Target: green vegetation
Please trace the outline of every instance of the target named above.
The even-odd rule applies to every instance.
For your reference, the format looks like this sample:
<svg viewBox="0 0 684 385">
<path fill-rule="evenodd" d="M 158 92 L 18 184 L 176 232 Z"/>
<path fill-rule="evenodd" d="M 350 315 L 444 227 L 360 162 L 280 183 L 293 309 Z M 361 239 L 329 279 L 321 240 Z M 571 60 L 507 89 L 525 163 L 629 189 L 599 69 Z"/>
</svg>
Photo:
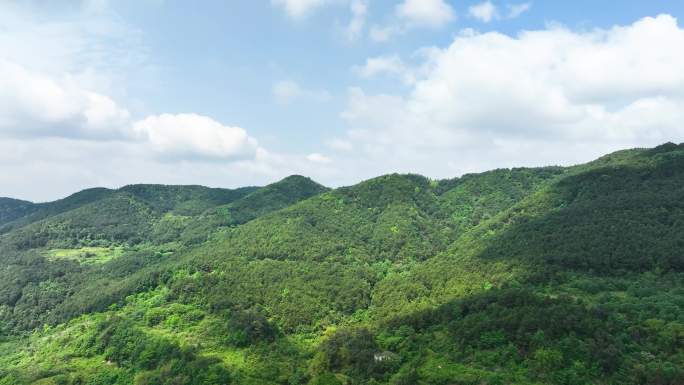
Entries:
<svg viewBox="0 0 684 385">
<path fill-rule="evenodd" d="M 4 224 L 25 216 L 32 211 L 35 205 L 30 202 L 15 199 L 7 198 L 0 198 L 0 225 Z"/>
<path fill-rule="evenodd" d="M 69 260 L 77 262 L 80 264 L 101 264 L 123 255 L 123 248 L 119 247 L 111 247 L 107 248 L 101 247 L 84 247 L 77 249 L 56 249 L 46 250 L 45 257 L 50 261 L 61 259 Z"/>
<path fill-rule="evenodd" d="M 666 144 L 655 148 L 621 151 L 580 166 L 497 170 L 438 182 L 416 175 L 386 175 L 353 186 L 329 190 L 299 175 L 260 189 L 219 190 L 192 186 L 131 186 L 118 190 L 90 190 L 74 199 L 37 205 L 13 200 L 0 200 L 0 334 L 0 384 L 331 384 L 340 385 L 561 384 L 684 384 L 684 145 Z"/>
</svg>

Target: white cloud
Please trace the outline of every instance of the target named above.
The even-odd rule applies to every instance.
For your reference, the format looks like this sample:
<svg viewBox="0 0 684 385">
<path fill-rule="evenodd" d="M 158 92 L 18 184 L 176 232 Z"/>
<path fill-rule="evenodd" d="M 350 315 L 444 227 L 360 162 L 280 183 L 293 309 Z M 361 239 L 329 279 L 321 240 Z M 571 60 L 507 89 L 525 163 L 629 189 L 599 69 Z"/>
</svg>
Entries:
<svg viewBox="0 0 684 385">
<path fill-rule="evenodd" d="M 330 2 L 327 0 L 272 0 L 272 4 L 280 7 L 284 8 L 289 17 L 296 19 L 301 19 L 306 17 L 317 8 L 318 8 Z"/>
<path fill-rule="evenodd" d="M 328 157 L 319 153 L 311 153 L 306 157 L 308 161 L 315 163 L 323 164 L 327 164 L 331 162 L 332 160 Z"/>
<path fill-rule="evenodd" d="M 396 15 L 410 25 L 431 27 L 435 28 L 440 27 L 450 22 L 455 19 L 455 14 L 453 8 L 443 0 L 405 0 L 396 7 Z"/>
<path fill-rule="evenodd" d="M 401 35 L 415 28 L 432 28 L 434 29 L 442 27 L 456 19 L 456 15 L 454 9 L 447 3 L 443 0 L 404 0 L 395 7 L 394 14 L 394 20 L 385 25 L 372 25 L 369 31 L 369 36 L 372 41 L 379 42 L 385 42 L 398 35 Z"/>
<path fill-rule="evenodd" d="M 110 97 L 81 88 L 77 81 L 68 76 L 63 79 L 54 79 L 28 70 L 18 65 L 0 59 L 0 135 L 22 136 L 26 137 L 39 136 L 96 138 L 116 138 L 126 135 L 125 130 L 130 116 L 127 110 L 118 106 Z"/>
<path fill-rule="evenodd" d="M 352 143 L 355 152 L 347 158 L 347 166 L 366 176 L 388 171 L 414 171 L 442 177 L 497 167 L 582 162 L 609 151 L 627 147 L 655 145 L 667 141 L 684 141 L 684 58 L 684 31 L 671 16 L 662 15 L 654 18 L 645 18 L 630 25 L 585 32 L 576 32 L 559 27 L 521 33 L 514 37 L 495 32 L 480 34 L 469 32 L 456 37 L 450 46 L 427 54 L 421 67 L 425 69 L 407 94 L 373 94 L 357 88 L 350 91 L 348 105 L 343 115 L 349 126 L 346 136 L 337 139 Z M 397 71 L 399 60 L 392 59 L 381 65 L 363 67 L 369 72 Z"/>
<path fill-rule="evenodd" d="M 350 21 L 345 30 L 346 34 L 347 40 L 353 41 L 359 38 L 363 33 L 365 27 L 368 10 L 368 4 L 367 0 L 352 0 L 350 3 L 350 9 L 352 17 Z"/>
<path fill-rule="evenodd" d="M 401 58 L 397 55 L 392 55 L 390 56 L 382 56 L 367 59 L 365 65 L 354 67 L 354 71 L 364 77 L 372 77 L 380 73 L 388 73 L 399 74 L 404 72 L 406 68 Z"/>
<path fill-rule="evenodd" d="M 469 7 L 469 15 L 474 18 L 482 22 L 487 23 L 498 17 L 498 11 L 496 6 L 490 1 L 485 1 L 485 2 L 478 4 Z"/>
<path fill-rule="evenodd" d="M 53 200 L 86 188 L 97 186 L 114 188 L 133 183 L 188 184 L 198 184 L 221 187 L 236 187 L 272 183 L 290 174 L 303 174 L 319 180 L 327 174 L 328 165 L 311 162 L 305 156 L 274 154 L 258 148 L 253 159 L 238 160 L 198 161 L 188 159 L 171 162 L 159 161 L 159 154 L 153 153 L 146 142 L 98 141 L 82 141 L 60 138 L 37 138 L 30 141 L 9 138 L 0 140 L 0 162 L 3 166 L 3 171 L 0 175 L 0 196 L 18 197 L 35 201 Z"/>
<path fill-rule="evenodd" d="M 440 50 L 433 47 L 427 47 L 417 50 L 412 56 L 414 59 L 423 60 L 422 64 L 414 65 L 405 63 L 399 55 L 389 55 L 367 58 L 365 64 L 360 66 L 353 66 L 352 71 L 361 77 L 366 78 L 371 78 L 383 75 L 399 78 L 405 85 L 414 85 L 418 79 L 422 78 L 432 70 L 431 67 L 434 61 L 432 56 L 440 54 Z"/>
<path fill-rule="evenodd" d="M 326 141 L 326 145 L 334 150 L 338 151 L 342 151 L 345 152 L 353 150 L 353 145 L 350 141 L 337 138 Z"/>
<path fill-rule="evenodd" d="M 148 83 L 150 64 L 137 32 L 121 22 L 110 10 L 106 1 L 91 0 L 72 4 L 40 4 L 32 2 L 0 2 L 0 163 L 3 167 L 0 173 L 0 196 L 13 196 L 37 200 L 55 199 L 86 187 L 101 186 L 115 187 L 131 183 L 203 184 L 225 186 L 264 184 L 294 173 L 305 173 L 314 177 L 321 174 L 321 166 L 300 155 L 276 154 L 263 149 L 245 129 L 224 124 L 208 117 L 195 114 L 152 114 L 130 98 L 126 86 L 142 73 Z M 302 91 L 306 98 L 321 98 L 328 94 Z M 51 188 L 36 188 L 38 182 Z"/>
<path fill-rule="evenodd" d="M 165 157 L 187 159 L 198 158 L 235 159 L 254 158 L 258 147 L 256 139 L 250 137 L 243 128 L 226 126 L 210 118 L 194 114 L 164 114 L 148 117 L 133 124 L 133 130 L 140 138 L 149 142 L 153 150 Z"/>
<path fill-rule="evenodd" d="M 207 117 L 191 114 L 151 116 L 134 123 L 129 113 L 108 96 L 81 88 L 78 81 L 67 75 L 62 79 L 55 79 L 42 74 L 31 72 L 15 64 L 0 60 L 0 137 L 33 140 L 43 138 L 62 138 L 74 140 L 101 141 L 137 141 L 136 145 L 146 146 L 163 157 L 175 159 L 197 159 L 201 158 L 234 159 L 254 158 L 258 146 L 256 140 L 248 135 L 244 129 L 223 125 Z"/>
<path fill-rule="evenodd" d="M 492 1 L 488 0 L 481 3 L 470 6 L 468 10 L 469 16 L 484 23 L 488 23 L 494 20 L 502 19 L 513 19 L 518 17 L 531 9 L 532 4 L 528 2 L 529 3 L 510 4 L 506 5 L 507 11 L 503 16 L 498 8 Z"/>
<path fill-rule="evenodd" d="M 364 78 L 371 78 L 381 74 L 393 75 L 398 77 L 406 84 L 411 84 L 415 83 L 415 76 L 412 69 L 409 68 L 398 55 L 391 55 L 389 56 L 384 56 L 368 58 L 363 66 L 357 66 L 353 67 L 353 71 Z"/>
<path fill-rule="evenodd" d="M 127 108 L 116 101 L 116 95 L 126 95 L 124 76 L 132 67 L 137 72 L 146 71 L 144 47 L 140 44 L 138 32 L 106 14 L 106 1 L 84 1 L 70 5 L 58 4 L 41 6 L 30 2 L 0 2 L 0 135 L 30 138 L 43 136 L 95 140 L 123 139 L 130 134 L 130 114 Z M 120 44 L 109 44 L 115 40 Z"/>
<path fill-rule="evenodd" d="M 521 15 L 526 12 L 530 10 L 532 6 L 532 3 L 527 2 L 529 3 L 512 4 L 507 6 L 508 7 L 508 11 L 507 18 L 512 19 L 519 17 Z"/>
<path fill-rule="evenodd" d="M 291 80 L 282 80 L 275 83 L 272 88 L 272 93 L 276 103 L 283 105 L 287 105 L 299 100 L 305 100 L 317 102 L 328 102 L 331 98 L 330 93 L 324 90 L 312 90 L 306 89 L 296 82 Z"/>
</svg>

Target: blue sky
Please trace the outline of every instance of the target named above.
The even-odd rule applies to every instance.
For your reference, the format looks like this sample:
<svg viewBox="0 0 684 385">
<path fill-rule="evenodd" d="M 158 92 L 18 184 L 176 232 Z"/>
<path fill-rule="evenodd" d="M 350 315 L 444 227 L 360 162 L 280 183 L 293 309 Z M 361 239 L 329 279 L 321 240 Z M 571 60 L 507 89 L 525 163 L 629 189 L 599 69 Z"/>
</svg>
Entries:
<svg viewBox="0 0 684 385">
<path fill-rule="evenodd" d="M 437 179 L 500 167 L 575 164 L 616 149 L 684 140 L 684 70 L 684 31 L 680 26 L 684 3 L 673 1 L 592 1 L 320 0 L 207 1 L 138 0 L 134 1 L 0 1 L 0 195 L 36 200 L 54 199 L 88 186 L 115 187 L 130 183 L 181 183 L 231 187 L 272 182 L 292 173 L 306 174 L 330 186 L 344 185 L 389 172 L 417 172 Z"/>
</svg>

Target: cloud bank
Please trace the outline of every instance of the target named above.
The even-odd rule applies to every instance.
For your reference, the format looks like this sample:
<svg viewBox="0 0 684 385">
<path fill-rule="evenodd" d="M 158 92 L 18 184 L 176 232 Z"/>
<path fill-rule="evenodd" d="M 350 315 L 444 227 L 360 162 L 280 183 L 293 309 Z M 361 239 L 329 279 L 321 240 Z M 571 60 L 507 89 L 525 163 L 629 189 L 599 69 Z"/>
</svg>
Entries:
<svg viewBox="0 0 684 385">
<path fill-rule="evenodd" d="M 536 31 L 525 31 L 514 37 L 495 32 L 481 34 L 465 30 L 448 47 L 430 50 L 418 70 L 410 72 L 417 78 L 406 94 L 370 93 L 361 88 L 351 88 L 343 117 L 349 125 L 346 135 L 335 140 L 357 150 L 356 160 L 349 165 L 361 171 L 381 162 L 385 169 L 422 172 L 434 176 L 446 176 L 504 166 L 535 165 L 583 162 L 609 151 L 627 147 L 655 145 L 667 141 L 684 141 L 684 57 L 684 31 L 670 15 L 643 18 L 631 25 L 577 32 L 558 26 Z M 393 75 L 403 80 L 409 70 L 399 57 L 390 56 L 370 59 L 355 71 L 363 76 Z"/>
</svg>

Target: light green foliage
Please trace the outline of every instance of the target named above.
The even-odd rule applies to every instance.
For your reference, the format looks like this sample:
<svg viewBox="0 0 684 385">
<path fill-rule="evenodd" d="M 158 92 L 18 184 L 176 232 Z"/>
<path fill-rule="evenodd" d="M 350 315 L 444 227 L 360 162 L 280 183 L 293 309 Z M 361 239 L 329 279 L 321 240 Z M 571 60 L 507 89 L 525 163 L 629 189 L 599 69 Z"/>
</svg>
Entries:
<svg viewBox="0 0 684 385">
<path fill-rule="evenodd" d="M 123 255 L 123 248 L 119 247 L 84 247 L 76 249 L 50 249 L 45 252 L 47 259 L 51 261 L 60 259 L 74 261 L 84 265 L 102 264 Z"/>
</svg>

